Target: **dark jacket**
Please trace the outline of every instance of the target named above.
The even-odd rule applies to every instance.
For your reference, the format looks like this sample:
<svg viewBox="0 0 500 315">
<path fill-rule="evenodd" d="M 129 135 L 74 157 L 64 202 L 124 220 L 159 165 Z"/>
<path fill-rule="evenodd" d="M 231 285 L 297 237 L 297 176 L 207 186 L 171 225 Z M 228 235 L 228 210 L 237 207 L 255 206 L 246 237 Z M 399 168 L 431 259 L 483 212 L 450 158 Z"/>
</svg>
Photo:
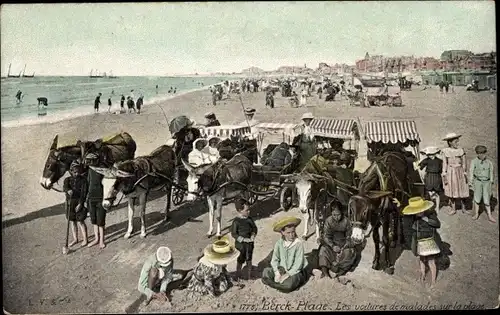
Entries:
<svg viewBox="0 0 500 315">
<path fill-rule="evenodd" d="M 419 240 L 435 236 L 436 229 L 440 228 L 440 222 L 435 211 L 428 211 L 430 212 L 423 217 L 417 217 L 412 227 L 417 240 Z M 424 217 L 426 217 L 427 221 L 424 220 Z"/>
<path fill-rule="evenodd" d="M 325 244 L 333 248 L 333 246 L 343 247 L 351 236 L 352 232 L 351 222 L 345 217 L 344 217 L 338 222 L 335 221 L 331 215 L 325 221 L 324 225 L 322 238 Z"/>
</svg>

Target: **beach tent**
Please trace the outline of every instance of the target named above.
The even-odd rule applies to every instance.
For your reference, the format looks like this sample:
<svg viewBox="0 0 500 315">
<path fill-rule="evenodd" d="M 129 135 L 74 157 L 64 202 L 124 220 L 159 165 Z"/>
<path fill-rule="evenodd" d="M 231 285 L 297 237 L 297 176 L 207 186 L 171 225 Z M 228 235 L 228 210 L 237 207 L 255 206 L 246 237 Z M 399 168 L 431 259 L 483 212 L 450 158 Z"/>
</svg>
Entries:
<svg viewBox="0 0 500 315">
<path fill-rule="evenodd" d="M 357 151 L 359 139 L 360 139 L 358 126 L 356 121 L 353 119 L 344 119 L 322 118 L 315 118 L 311 123 L 310 127 L 314 135 L 318 139 L 318 143 L 323 143 L 324 147 L 330 141 L 327 139 L 340 139 L 344 140 L 344 144 L 346 144 L 348 149 L 352 149 Z"/>
</svg>

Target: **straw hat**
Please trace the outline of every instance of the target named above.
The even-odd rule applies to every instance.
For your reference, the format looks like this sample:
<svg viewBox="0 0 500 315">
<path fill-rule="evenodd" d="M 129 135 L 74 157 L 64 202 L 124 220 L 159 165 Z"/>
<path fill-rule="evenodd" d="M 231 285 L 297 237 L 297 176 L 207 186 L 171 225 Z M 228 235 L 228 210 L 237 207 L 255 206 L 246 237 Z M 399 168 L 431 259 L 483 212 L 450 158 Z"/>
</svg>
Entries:
<svg viewBox="0 0 500 315">
<path fill-rule="evenodd" d="M 171 264 L 172 259 L 172 255 L 171 251 L 168 247 L 162 246 L 163 247 L 159 247 L 156 253 L 156 257 L 158 262 L 160 266 L 165 267 L 166 267 Z"/>
<path fill-rule="evenodd" d="M 252 114 L 253 114 L 257 111 L 253 108 L 247 108 L 244 110 L 245 114 L 249 115 Z"/>
<path fill-rule="evenodd" d="M 439 153 L 441 151 L 438 147 L 434 146 L 429 146 L 431 147 L 427 147 L 422 150 L 423 153 L 427 155 L 433 155 Z"/>
<path fill-rule="evenodd" d="M 237 259 L 240 253 L 240 252 L 230 245 L 228 238 L 222 238 L 207 246 L 204 250 L 204 258 L 209 262 L 215 265 L 226 265 L 231 262 Z"/>
<path fill-rule="evenodd" d="M 280 232 L 282 231 L 284 227 L 291 226 L 297 226 L 301 223 L 301 219 L 294 217 L 287 217 L 283 218 L 274 223 L 273 227 L 273 231 L 276 232 Z"/>
<path fill-rule="evenodd" d="M 312 113 L 306 113 L 302 115 L 301 120 L 310 119 L 314 119 L 314 117 Z"/>
<path fill-rule="evenodd" d="M 463 135 L 460 135 L 453 132 L 452 133 L 448 133 L 443 139 L 443 141 L 447 141 L 459 138 Z"/>
<path fill-rule="evenodd" d="M 403 215 L 412 215 L 424 212 L 424 211 L 428 210 L 434 206 L 434 202 L 425 200 L 421 197 L 413 197 L 409 199 L 409 204 L 403 210 Z"/>
<path fill-rule="evenodd" d="M 212 112 L 207 112 L 204 117 L 206 118 L 210 118 L 215 117 L 215 114 Z"/>
</svg>

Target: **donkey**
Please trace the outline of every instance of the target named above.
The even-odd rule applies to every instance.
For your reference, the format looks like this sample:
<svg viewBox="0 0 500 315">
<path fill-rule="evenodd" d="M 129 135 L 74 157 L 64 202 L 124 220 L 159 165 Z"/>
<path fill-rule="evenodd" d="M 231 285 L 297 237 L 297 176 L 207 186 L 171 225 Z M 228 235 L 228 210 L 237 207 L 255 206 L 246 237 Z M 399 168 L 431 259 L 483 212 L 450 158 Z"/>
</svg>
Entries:
<svg viewBox="0 0 500 315">
<path fill-rule="evenodd" d="M 56 135 L 51 144 L 40 181 L 41 186 L 47 190 L 52 189 L 54 184 L 62 178 L 69 169 L 72 162 L 80 158 L 83 158 L 86 154 L 91 152 L 98 153 L 102 158 L 102 163 L 111 165 L 115 162 L 133 159 L 136 151 L 136 143 L 128 133 L 123 132 L 108 141 L 103 141 L 99 139 L 95 141 L 79 141 L 74 144 L 58 148 L 58 135 Z"/>
<path fill-rule="evenodd" d="M 117 195 L 120 190 L 128 200 L 128 228 L 124 238 L 128 239 L 131 235 L 133 231 L 133 217 L 135 209 L 135 199 L 138 199 L 141 219 L 141 238 L 146 237 L 145 211 L 148 193 L 151 191 L 157 191 L 165 188 L 167 192 L 167 201 L 165 211 L 165 221 L 169 220 L 169 212 L 171 205 L 171 193 L 172 181 L 175 170 L 176 157 L 173 148 L 167 145 L 163 145 L 153 151 L 150 155 L 138 157 L 134 159 L 116 163 L 110 168 L 106 168 L 90 167 L 107 178 L 115 179 L 114 183 L 107 193 L 103 202 L 103 207 L 108 210 L 112 205 Z M 154 175 L 159 174 L 159 176 Z"/>
<path fill-rule="evenodd" d="M 389 274 L 393 274 L 394 267 L 389 260 L 389 251 L 390 247 L 394 247 L 397 240 L 401 243 L 402 239 L 401 219 L 399 206 L 407 204 L 411 192 L 408 176 L 409 175 L 408 164 L 403 154 L 398 152 L 386 152 L 380 157 L 376 158 L 368 168 L 361 176 L 359 184 L 359 193 L 350 198 L 348 208 L 348 215 L 353 225 L 352 240 L 357 244 L 362 243 L 373 231 L 373 238 L 375 249 L 375 253 L 373 261 L 372 268 L 376 270 L 380 270 L 380 240 L 379 229 L 381 225 L 383 229 L 382 240 L 384 248 L 382 260 L 385 265 L 384 271 Z M 369 192 L 374 188 L 380 191 L 373 193 Z M 368 232 L 368 225 L 372 227 Z"/>
<path fill-rule="evenodd" d="M 206 236 L 211 237 L 213 234 L 213 226 L 214 212 L 216 211 L 218 216 L 217 229 L 217 236 L 221 235 L 222 204 L 224 200 L 232 199 L 237 197 L 248 190 L 246 187 L 251 183 L 252 161 L 244 154 L 251 151 L 245 151 L 245 152 L 237 154 L 227 162 L 220 160 L 216 163 L 211 165 L 203 165 L 195 168 L 183 160 L 182 163 L 192 178 L 198 178 L 197 185 L 197 191 L 190 191 L 190 193 L 196 193 L 201 196 L 206 195 L 209 209 L 209 229 Z"/>
</svg>

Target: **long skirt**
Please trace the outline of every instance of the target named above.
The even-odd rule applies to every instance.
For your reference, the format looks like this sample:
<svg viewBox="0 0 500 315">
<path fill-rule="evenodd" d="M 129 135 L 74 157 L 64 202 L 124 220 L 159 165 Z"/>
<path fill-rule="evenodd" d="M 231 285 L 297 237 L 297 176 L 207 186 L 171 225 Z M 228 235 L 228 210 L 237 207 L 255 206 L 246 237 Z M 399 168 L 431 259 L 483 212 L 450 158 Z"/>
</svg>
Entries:
<svg viewBox="0 0 500 315">
<path fill-rule="evenodd" d="M 302 270 L 302 271 L 288 278 L 281 283 L 275 282 L 275 275 L 274 270 L 270 267 L 268 267 L 263 270 L 261 281 L 265 284 L 281 292 L 285 293 L 289 293 L 297 289 L 305 283 L 307 279 L 306 270 Z"/>
<path fill-rule="evenodd" d="M 467 184 L 467 179 L 466 179 L 463 167 L 458 167 L 448 166 L 447 169 L 446 181 L 444 187 L 444 194 L 449 198 L 469 198 L 469 188 Z"/>
<path fill-rule="evenodd" d="M 351 248 L 347 248 L 343 250 L 339 253 L 334 252 L 330 246 L 326 245 L 322 245 L 319 249 L 319 267 L 325 267 L 332 271 L 340 276 L 346 274 L 352 267 L 354 263 L 356 258 L 356 254 L 355 250 Z"/>
</svg>

